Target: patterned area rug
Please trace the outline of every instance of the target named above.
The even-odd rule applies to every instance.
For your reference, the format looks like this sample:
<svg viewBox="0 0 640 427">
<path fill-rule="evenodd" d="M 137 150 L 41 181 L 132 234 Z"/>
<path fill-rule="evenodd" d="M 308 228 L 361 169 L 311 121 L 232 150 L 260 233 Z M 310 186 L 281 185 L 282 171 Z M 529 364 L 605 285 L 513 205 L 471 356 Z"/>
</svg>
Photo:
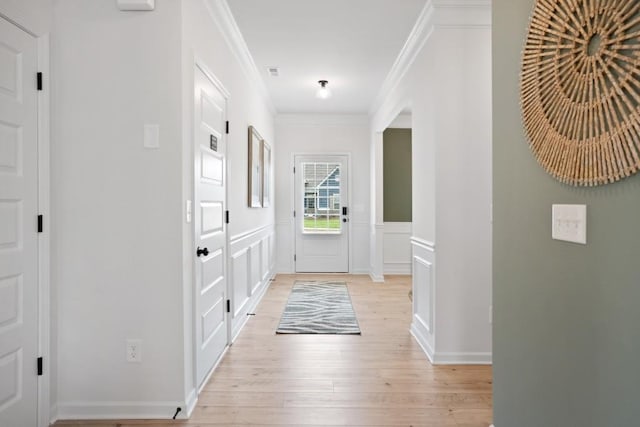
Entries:
<svg viewBox="0 0 640 427">
<path fill-rule="evenodd" d="M 329 281 L 315 282 L 308 282 L 297 281 L 293 287 L 276 333 L 281 334 L 361 334 L 360 329 L 351 302 L 350 296 L 345 282 L 333 282 Z"/>
</svg>

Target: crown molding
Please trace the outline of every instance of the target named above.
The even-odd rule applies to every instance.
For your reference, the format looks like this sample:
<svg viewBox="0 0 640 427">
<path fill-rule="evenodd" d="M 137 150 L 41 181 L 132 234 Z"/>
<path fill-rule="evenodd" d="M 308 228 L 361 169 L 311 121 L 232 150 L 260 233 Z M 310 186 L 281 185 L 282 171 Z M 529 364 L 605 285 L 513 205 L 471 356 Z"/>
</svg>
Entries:
<svg viewBox="0 0 640 427">
<path fill-rule="evenodd" d="M 255 63 L 246 43 L 234 18 L 226 0 L 205 0 L 205 4 L 213 20 L 220 30 L 227 44 L 234 55 L 237 59 L 246 76 L 254 85 L 264 100 L 271 113 L 275 115 L 277 112 L 263 79 Z"/>
<path fill-rule="evenodd" d="M 491 28 L 491 0 L 428 0 L 421 12 L 413 28 L 374 100 L 369 112 L 370 116 L 375 115 L 380 109 L 389 95 L 398 85 L 406 74 L 435 29 L 441 29 Z"/>
<path fill-rule="evenodd" d="M 433 31 L 434 27 L 433 17 L 435 10 L 433 1 L 427 1 L 405 43 L 381 86 L 380 90 L 375 98 L 369 113 L 372 117 L 378 111 L 390 93 L 400 82 L 407 72 Z"/>
</svg>

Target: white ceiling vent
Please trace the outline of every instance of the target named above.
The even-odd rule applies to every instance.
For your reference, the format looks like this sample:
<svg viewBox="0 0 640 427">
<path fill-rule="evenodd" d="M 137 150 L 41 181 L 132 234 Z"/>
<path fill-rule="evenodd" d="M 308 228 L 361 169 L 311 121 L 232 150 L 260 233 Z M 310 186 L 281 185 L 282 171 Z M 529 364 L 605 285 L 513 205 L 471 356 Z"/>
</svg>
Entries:
<svg viewBox="0 0 640 427">
<path fill-rule="evenodd" d="M 279 68 L 274 66 L 269 66 L 271 67 L 267 67 L 267 71 L 270 77 L 278 77 L 279 75 Z"/>
</svg>

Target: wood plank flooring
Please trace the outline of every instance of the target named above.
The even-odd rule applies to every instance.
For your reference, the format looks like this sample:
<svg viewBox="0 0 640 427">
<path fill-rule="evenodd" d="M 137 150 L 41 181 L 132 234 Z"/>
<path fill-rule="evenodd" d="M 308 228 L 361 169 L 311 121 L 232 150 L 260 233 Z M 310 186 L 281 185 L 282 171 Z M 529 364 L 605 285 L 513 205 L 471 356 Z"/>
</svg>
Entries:
<svg viewBox="0 0 640 427">
<path fill-rule="evenodd" d="M 278 275 L 272 283 L 263 300 L 200 395 L 197 407 L 188 421 L 127 420 L 113 421 L 58 421 L 56 427 L 86 425 L 108 427 L 147 426 L 267 426 L 432 426 L 489 427 L 492 419 L 491 368 L 487 366 L 432 366 L 408 331 L 411 320 L 411 304 L 407 294 L 411 287 L 410 276 L 388 276 L 386 283 L 372 283 L 367 276 Z M 362 336 L 300 335 L 274 335 L 293 282 L 297 280 L 343 280 L 347 283 L 362 332 Z"/>
</svg>

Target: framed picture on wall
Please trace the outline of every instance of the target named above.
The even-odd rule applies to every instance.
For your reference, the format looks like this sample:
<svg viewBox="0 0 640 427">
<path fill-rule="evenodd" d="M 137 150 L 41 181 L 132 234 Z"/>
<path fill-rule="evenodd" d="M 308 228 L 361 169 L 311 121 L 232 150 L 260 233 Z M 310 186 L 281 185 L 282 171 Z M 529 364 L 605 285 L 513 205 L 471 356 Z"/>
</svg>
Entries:
<svg viewBox="0 0 640 427">
<path fill-rule="evenodd" d="M 248 172 L 248 207 L 262 207 L 262 166 L 261 162 L 262 158 L 262 146 L 263 140 L 260 135 L 254 127 L 250 125 L 249 129 L 248 148 Z"/>
<path fill-rule="evenodd" d="M 270 206 L 271 190 L 271 147 L 263 139 L 262 144 L 262 171 L 263 169 L 262 178 L 262 207 L 266 207 Z"/>
</svg>

